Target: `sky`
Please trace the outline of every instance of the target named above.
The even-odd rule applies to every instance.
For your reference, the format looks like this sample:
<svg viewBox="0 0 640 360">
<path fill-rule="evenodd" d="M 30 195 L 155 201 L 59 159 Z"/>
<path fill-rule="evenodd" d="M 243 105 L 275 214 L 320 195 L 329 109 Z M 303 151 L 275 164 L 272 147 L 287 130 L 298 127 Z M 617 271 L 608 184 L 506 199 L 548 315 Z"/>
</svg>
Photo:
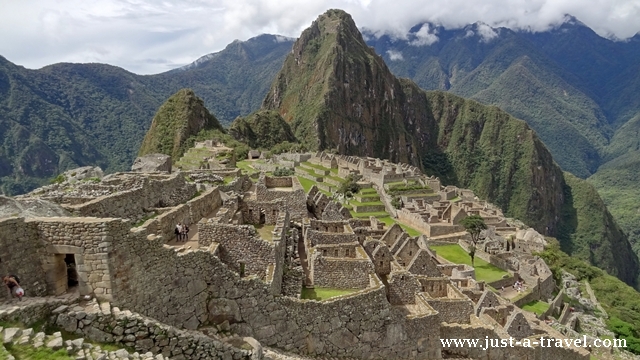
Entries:
<svg viewBox="0 0 640 360">
<path fill-rule="evenodd" d="M 448 28 L 457 28 L 480 21 L 493 27 L 501 26 L 532 31 L 543 31 L 563 23 L 566 14 L 572 14 L 603 37 L 626 39 L 640 31 L 640 0 L 396 0 L 392 1 L 374 0 L 266 0 L 262 1 L 238 0 L 0 0 L 0 55 L 17 64 L 33 69 L 60 62 L 73 62 L 77 63 L 98 62 L 116 65 L 138 74 L 155 74 L 185 65 L 208 53 L 219 51 L 236 39 L 243 40 L 265 33 L 296 37 L 318 16 L 328 9 L 335 8 L 343 9 L 352 15 L 357 25 L 380 34 L 386 33 L 402 38 L 412 26 L 427 21 Z M 428 38 L 423 45 L 429 46 Z"/>
</svg>

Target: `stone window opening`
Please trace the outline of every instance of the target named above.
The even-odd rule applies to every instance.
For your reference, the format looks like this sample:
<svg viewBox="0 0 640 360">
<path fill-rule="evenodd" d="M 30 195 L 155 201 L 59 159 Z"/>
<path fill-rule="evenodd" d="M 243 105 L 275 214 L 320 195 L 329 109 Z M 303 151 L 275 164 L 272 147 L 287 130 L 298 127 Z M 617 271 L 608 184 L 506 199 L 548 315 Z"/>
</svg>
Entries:
<svg viewBox="0 0 640 360">
<path fill-rule="evenodd" d="M 349 249 L 345 249 L 345 255 L 346 257 L 350 256 L 350 250 Z"/>
<path fill-rule="evenodd" d="M 412 251 L 409 251 L 409 256 L 412 256 Z"/>
<path fill-rule="evenodd" d="M 339 249 L 335 249 L 334 251 L 334 255 L 335 257 L 339 257 Z"/>
<path fill-rule="evenodd" d="M 327 251 L 328 250 L 324 249 L 322 251 L 323 256 L 327 256 Z"/>
</svg>

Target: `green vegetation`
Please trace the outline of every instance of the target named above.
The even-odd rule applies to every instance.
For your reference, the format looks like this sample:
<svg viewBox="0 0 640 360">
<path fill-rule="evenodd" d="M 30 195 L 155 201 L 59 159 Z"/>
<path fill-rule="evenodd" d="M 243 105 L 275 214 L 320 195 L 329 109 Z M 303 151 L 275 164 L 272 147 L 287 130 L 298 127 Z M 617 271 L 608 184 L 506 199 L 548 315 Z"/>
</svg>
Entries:
<svg viewBox="0 0 640 360">
<path fill-rule="evenodd" d="M 17 360 L 71 360 L 75 359 L 67 354 L 66 350 L 62 349 L 55 351 L 49 348 L 45 347 L 41 347 L 37 349 L 32 346 L 28 345 L 5 344 L 6 350 L 7 348 L 9 354 L 13 355 Z"/>
<path fill-rule="evenodd" d="M 58 176 L 50 180 L 50 184 L 59 184 L 65 181 L 66 181 L 66 176 L 63 174 L 59 174 Z"/>
<path fill-rule="evenodd" d="M 605 164 L 592 176 L 588 180 L 597 190 L 610 212 L 615 217 L 616 221 L 628 236 L 634 252 L 640 256 L 640 187 L 637 186 L 640 182 L 640 151 L 636 150 L 627 153 Z"/>
<path fill-rule="evenodd" d="M 345 295 L 358 291 L 353 289 L 343 289 L 323 288 L 319 288 L 317 287 L 313 289 L 303 288 L 301 295 L 301 299 L 308 299 L 321 301 L 329 299 L 333 297 Z"/>
<path fill-rule="evenodd" d="M 529 311 L 539 315 L 543 313 L 548 310 L 550 305 L 548 303 L 541 301 L 535 301 L 528 303 L 523 306 L 522 307 L 523 310 Z"/>
<path fill-rule="evenodd" d="M 403 229 L 407 232 L 407 234 L 413 237 L 422 235 L 422 233 L 415 229 L 411 227 L 401 223 L 394 219 L 388 216 L 389 217 L 382 217 L 377 219 L 381 221 L 387 226 L 391 226 L 395 223 L 396 223 Z"/>
<path fill-rule="evenodd" d="M 598 300 L 609 315 L 607 325 L 610 330 L 616 333 L 617 337 L 627 339 L 628 350 L 640 355 L 640 297 L 634 289 L 615 277 L 608 274 L 604 271 L 576 257 L 567 255 L 560 248 L 560 243 L 552 238 L 547 238 L 549 244 L 540 255 L 550 267 L 557 282 L 561 281 L 561 269 L 575 275 L 578 281 L 588 280 Z"/>
<path fill-rule="evenodd" d="M 308 193 L 313 185 L 315 185 L 317 184 L 313 181 L 303 177 L 297 176 L 297 178 L 300 182 L 305 192 Z"/>
<path fill-rule="evenodd" d="M 284 142 L 295 143 L 296 139 L 288 123 L 284 121 L 278 112 L 274 111 L 259 111 L 249 115 L 244 118 L 240 117 L 234 120 L 229 129 L 229 133 L 237 140 L 246 143 L 252 148 L 270 149 L 276 146 L 282 147 L 280 144 Z"/>
<path fill-rule="evenodd" d="M 562 208 L 562 216 L 564 220 L 557 229 L 557 237 L 563 251 L 573 256 L 589 262 L 635 287 L 637 283 L 638 271 L 639 266 L 637 257 L 634 253 L 626 237 L 609 212 L 595 189 L 587 182 L 565 173 L 565 179 L 566 183 L 564 191 L 565 203 Z"/>
<path fill-rule="evenodd" d="M 276 167 L 275 171 L 273 173 L 274 176 L 291 176 L 295 173 L 293 169 L 284 167 Z"/>
<path fill-rule="evenodd" d="M 139 156 L 155 153 L 160 153 L 172 156 L 173 159 L 179 159 L 190 146 L 187 141 L 190 137 L 195 136 L 202 130 L 215 130 L 225 132 L 217 119 L 204 107 L 204 102 L 189 89 L 182 89 L 172 96 L 159 108 L 143 141 L 139 152 Z"/>
<path fill-rule="evenodd" d="M 341 194 L 346 197 L 351 197 L 356 194 L 360 191 L 360 186 L 356 182 L 360 180 L 361 176 L 357 175 L 350 174 L 341 184 L 339 188 L 337 189 L 337 193 Z"/>
<path fill-rule="evenodd" d="M 470 258 L 466 251 L 457 244 L 448 245 L 432 246 L 430 247 L 436 251 L 437 255 L 453 263 L 472 265 Z M 488 283 L 502 279 L 504 275 L 508 275 L 509 273 L 479 258 L 476 260 L 479 264 L 473 266 L 475 269 L 477 280 L 483 280 Z"/>
</svg>

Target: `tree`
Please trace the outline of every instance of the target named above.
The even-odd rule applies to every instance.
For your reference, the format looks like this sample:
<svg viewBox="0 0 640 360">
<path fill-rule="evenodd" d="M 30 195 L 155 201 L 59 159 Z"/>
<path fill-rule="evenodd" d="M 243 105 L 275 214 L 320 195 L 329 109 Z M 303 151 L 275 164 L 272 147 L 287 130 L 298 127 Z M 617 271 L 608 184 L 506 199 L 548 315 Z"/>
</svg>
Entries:
<svg viewBox="0 0 640 360">
<path fill-rule="evenodd" d="M 400 209 L 403 207 L 403 203 L 401 198 L 398 196 L 396 196 L 392 198 L 391 205 L 396 209 Z"/>
<path fill-rule="evenodd" d="M 343 194 L 343 196 L 347 197 L 347 193 L 351 193 L 351 195 L 359 193 L 360 187 L 356 182 L 360 180 L 361 176 L 359 175 L 350 174 L 346 179 L 340 186 L 337 191 L 338 193 Z"/>
<path fill-rule="evenodd" d="M 481 231 L 487 229 L 487 225 L 485 224 L 484 220 L 481 216 L 477 215 L 472 215 L 463 219 L 460 223 L 466 230 L 471 235 L 471 239 L 474 247 L 477 245 Z"/>
<path fill-rule="evenodd" d="M 469 248 L 469 254 L 471 258 L 472 266 L 474 266 L 474 260 L 476 248 L 475 245 L 471 245 Z"/>
</svg>

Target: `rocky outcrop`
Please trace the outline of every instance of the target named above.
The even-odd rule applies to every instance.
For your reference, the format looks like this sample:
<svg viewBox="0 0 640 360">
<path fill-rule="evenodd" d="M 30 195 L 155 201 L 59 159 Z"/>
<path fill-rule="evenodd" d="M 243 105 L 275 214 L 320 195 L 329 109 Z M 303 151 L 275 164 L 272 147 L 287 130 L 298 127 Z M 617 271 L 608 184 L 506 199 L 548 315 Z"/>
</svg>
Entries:
<svg viewBox="0 0 640 360">
<path fill-rule="evenodd" d="M 66 210 L 59 205 L 49 201 L 36 198 L 13 198 L 4 196 L 0 196 L 0 218 L 5 217 L 38 217 L 71 216 L 70 212 Z"/>
<path fill-rule="evenodd" d="M 215 130 L 225 132 L 217 119 L 206 109 L 202 100 L 190 89 L 182 89 L 172 96 L 159 108 L 143 141 L 139 151 L 139 156 L 157 153 L 169 155 L 177 159 L 181 157 L 188 147 L 192 146 L 195 136 L 204 130 Z"/>
<path fill-rule="evenodd" d="M 131 171 L 138 172 L 164 172 L 171 173 L 172 163 L 172 157 L 164 154 L 148 154 L 148 155 L 137 157 L 134 162 L 131 168 Z"/>
</svg>

